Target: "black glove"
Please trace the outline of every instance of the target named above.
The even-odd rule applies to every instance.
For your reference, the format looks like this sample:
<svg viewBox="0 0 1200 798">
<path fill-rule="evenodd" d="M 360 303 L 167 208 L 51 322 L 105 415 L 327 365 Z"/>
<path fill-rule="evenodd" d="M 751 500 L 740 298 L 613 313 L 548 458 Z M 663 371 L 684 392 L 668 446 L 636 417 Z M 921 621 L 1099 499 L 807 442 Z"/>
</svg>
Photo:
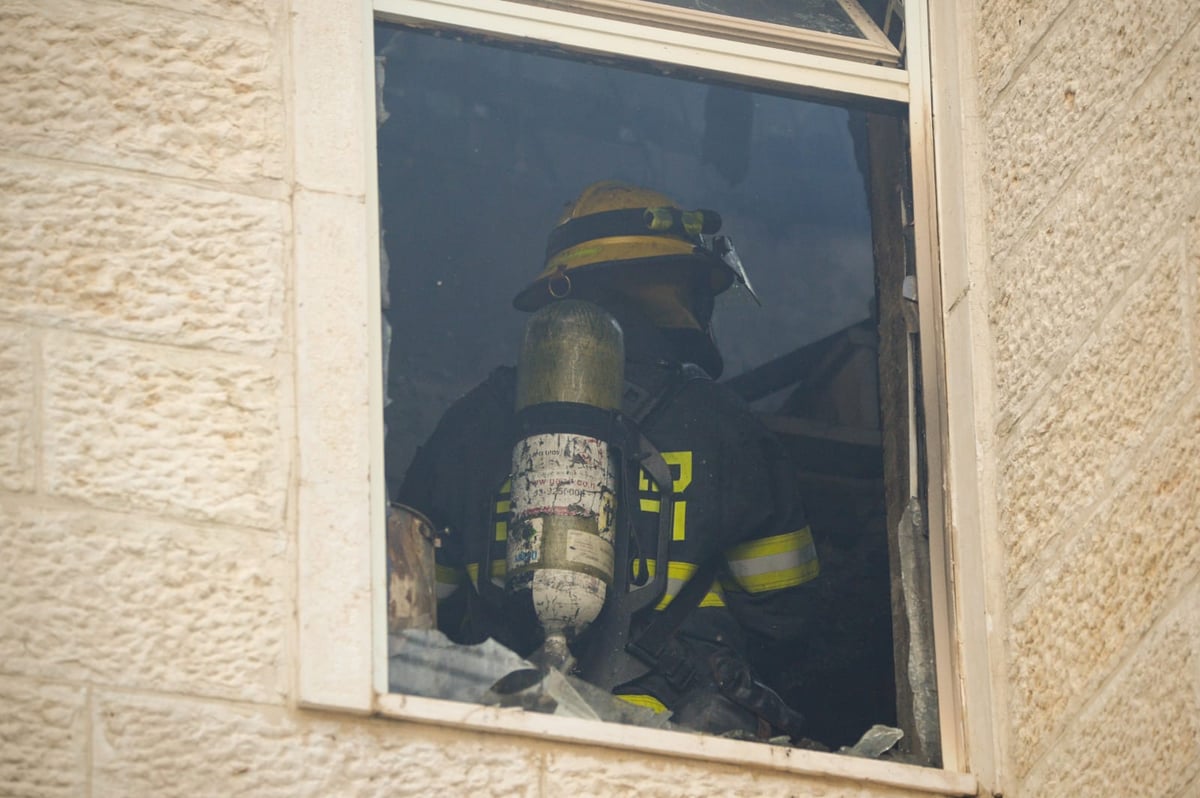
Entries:
<svg viewBox="0 0 1200 798">
<path fill-rule="evenodd" d="M 708 663 L 714 678 L 722 694 L 739 706 L 747 710 L 779 732 L 785 733 L 794 738 L 798 738 L 806 720 L 803 715 L 790 707 L 775 691 L 755 678 L 746 662 L 731 651 L 721 649 L 709 654 Z"/>
</svg>

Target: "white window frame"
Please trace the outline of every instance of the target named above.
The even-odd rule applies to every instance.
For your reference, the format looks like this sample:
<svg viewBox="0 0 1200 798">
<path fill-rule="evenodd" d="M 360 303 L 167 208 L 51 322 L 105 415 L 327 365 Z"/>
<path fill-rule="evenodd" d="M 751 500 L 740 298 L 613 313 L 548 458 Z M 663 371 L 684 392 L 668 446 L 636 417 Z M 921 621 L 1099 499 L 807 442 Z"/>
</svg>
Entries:
<svg viewBox="0 0 1200 798">
<path fill-rule="evenodd" d="M 593 17 L 497 0 L 364 0 L 292 0 L 290 28 L 293 150 L 294 316 L 297 460 L 293 519 L 297 532 L 297 597 L 296 694 L 299 705 L 514 734 L 902 786 L 945 795 L 975 794 L 977 784 L 996 785 L 999 771 L 990 674 L 995 669 L 984 625 L 991 596 L 980 527 L 984 495 L 975 447 L 978 352 L 968 343 L 982 316 L 978 300 L 959 302 L 968 290 L 974 248 L 966 233 L 969 146 L 957 126 L 958 39 L 967 28 L 955 12 L 939 7 L 939 90 L 933 94 L 926 0 L 907 0 L 908 71 L 635 24 Z M 944 769 L 937 770 L 734 741 L 397 695 L 387 693 L 385 497 L 383 465 L 378 198 L 376 189 L 374 23 L 377 12 L 428 24 L 552 42 L 586 52 L 609 53 L 735 75 L 750 85 L 802 85 L 819 94 L 861 96 L 908 105 L 911 136 L 925 412 L 929 442 L 929 525 Z M 950 109 L 935 147 L 932 107 Z"/>
</svg>

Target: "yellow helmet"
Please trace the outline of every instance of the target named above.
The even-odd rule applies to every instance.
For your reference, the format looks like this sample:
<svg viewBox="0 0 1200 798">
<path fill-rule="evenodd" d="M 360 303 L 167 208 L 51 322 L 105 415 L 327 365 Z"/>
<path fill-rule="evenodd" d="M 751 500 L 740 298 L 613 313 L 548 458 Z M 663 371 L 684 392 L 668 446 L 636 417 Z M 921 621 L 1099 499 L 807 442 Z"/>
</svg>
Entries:
<svg viewBox="0 0 1200 798">
<path fill-rule="evenodd" d="M 581 288 L 600 282 L 641 299 L 659 327 L 706 329 L 708 318 L 696 319 L 694 309 L 688 306 L 685 290 L 672 290 L 686 284 L 703 284 L 705 274 L 709 299 L 729 288 L 738 274 L 703 238 L 720 230 L 721 218 L 711 210 L 683 210 L 673 199 L 655 191 L 615 181 L 603 181 L 589 185 L 565 211 L 548 237 L 544 268 L 540 275 L 513 299 L 515 308 L 531 312 L 558 298 L 571 295 L 577 285 Z"/>
</svg>

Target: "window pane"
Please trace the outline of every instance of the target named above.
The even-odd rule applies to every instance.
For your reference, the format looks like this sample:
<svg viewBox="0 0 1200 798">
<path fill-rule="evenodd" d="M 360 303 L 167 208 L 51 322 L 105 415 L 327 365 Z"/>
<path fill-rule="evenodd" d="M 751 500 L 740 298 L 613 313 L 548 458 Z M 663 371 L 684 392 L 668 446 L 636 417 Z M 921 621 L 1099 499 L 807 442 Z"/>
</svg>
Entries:
<svg viewBox="0 0 1200 798">
<path fill-rule="evenodd" d="M 871 232 L 860 162 L 865 156 L 851 132 L 862 125 L 862 115 L 838 107 L 429 36 L 381 26 L 388 63 L 383 97 L 389 118 L 380 131 L 379 158 L 385 244 L 391 261 L 392 320 L 395 340 L 391 362 L 392 431 L 407 438 L 397 450 L 411 453 L 449 402 L 483 378 L 496 363 L 513 362 L 526 316 L 510 307 L 514 294 L 541 271 L 546 238 L 563 204 L 594 180 L 616 179 L 656 188 L 690 207 L 718 210 L 764 305 L 736 288 L 722 295 L 714 323 L 729 378 L 869 317 L 874 290 Z"/>
<path fill-rule="evenodd" d="M 883 519 L 873 317 L 876 273 L 866 186 L 865 115 L 853 109 L 416 32 L 379 24 L 376 49 L 386 60 L 382 100 L 387 115 L 379 130 L 380 201 L 391 298 L 388 314 L 393 330 L 388 386 L 388 481 L 394 487 L 450 403 L 479 384 L 499 364 L 514 364 L 527 315 L 512 309 L 512 297 L 542 271 L 547 236 L 567 202 L 596 180 L 623 180 L 670 195 L 686 208 L 712 208 L 722 216 L 721 233 L 731 236 L 763 305 L 737 287 L 718 297 L 714 330 L 725 360 L 724 382 L 804 352 L 805 371 L 790 368 L 751 396 L 756 412 L 793 420 L 779 429 L 789 451 L 806 472 L 803 490 L 822 562 L 804 639 L 762 645 L 754 652 L 763 677 L 812 722 L 812 736 L 831 748 L 853 744 L 873 723 L 896 724 L 887 543 Z M 845 433 L 837 440 L 822 433 L 835 427 Z"/>
</svg>

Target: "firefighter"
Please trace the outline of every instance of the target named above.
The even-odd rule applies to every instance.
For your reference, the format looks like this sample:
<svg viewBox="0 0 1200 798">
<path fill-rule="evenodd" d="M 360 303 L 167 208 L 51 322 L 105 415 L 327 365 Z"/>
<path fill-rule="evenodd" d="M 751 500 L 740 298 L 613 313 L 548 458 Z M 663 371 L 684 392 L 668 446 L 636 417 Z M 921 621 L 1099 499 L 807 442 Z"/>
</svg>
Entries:
<svg viewBox="0 0 1200 798">
<path fill-rule="evenodd" d="M 518 310 L 530 312 L 565 298 L 596 303 L 615 319 L 624 335 L 624 413 L 667 466 L 670 485 L 659 485 L 645 469 L 630 461 L 617 498 L 630 537 L 615 568 L 633 590 L 658 575 L 659 593 L 633 611 L 622 611 L 622 595 L 610 595 L 599 618 L 574 644 L 576 673 L 631 703 L 670 714 L 674 722 L 713 733 L 796 734 L 802 718 L 757 679 L 746 661 L 749 643 L 780 641 L 799 635 L 805 597 L 802 585 L 817 576 L 818 565 L 811 535 L 781 446 L 736 396 L 716 382 L 724 365 L 710 329 L 715 297 L 739 281 L 748 283 L 727 239 L 715 237 L 721 221 L 713 211 L 688 211 L 662 193 L 609 180 L 588 186 L 566 210 L 549 235 L 544 269 L 512 302 Z M 528 657 L 543 640 L 535 621 L 515 607 L 504 588 L 513 444 L 522 435 L 514 412 L 515 370 L 504 366 L 447 410 L 430 439 L 419 449 L 394 499 L 424 512 L 444 534 L 438 556 L 439 627 L 457 643 L 477 643 L 489 637 Z M 665 581 L 656 556 L 660 535 L 666 542 Z"/>
</svg>

